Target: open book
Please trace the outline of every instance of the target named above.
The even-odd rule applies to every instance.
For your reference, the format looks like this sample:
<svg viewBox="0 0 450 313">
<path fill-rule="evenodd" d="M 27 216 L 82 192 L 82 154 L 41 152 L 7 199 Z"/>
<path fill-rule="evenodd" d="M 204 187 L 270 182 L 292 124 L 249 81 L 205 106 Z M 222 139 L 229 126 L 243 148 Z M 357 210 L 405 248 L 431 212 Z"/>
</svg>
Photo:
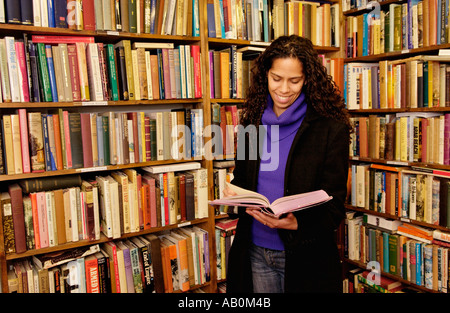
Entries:
<svg viewBox="0 0 450 313">
<path fill-rule="evenodd" d="M 319 190 L 305 193 L 282 197 L 271 203 L 266 197 L 256 192 L 244 189 L 227 182 L 226 183 L 227 186 L 236 193 L 236 195 L 210 201 L 209 204 L 214 205 L 243 206 L 242 207 L 258 209 L 271 216 L 278 218 L 282 215 L 287 213 L 305 209 L 314 206 L 324 203 L 332 199 L 324 190 Z"/>
</svg>

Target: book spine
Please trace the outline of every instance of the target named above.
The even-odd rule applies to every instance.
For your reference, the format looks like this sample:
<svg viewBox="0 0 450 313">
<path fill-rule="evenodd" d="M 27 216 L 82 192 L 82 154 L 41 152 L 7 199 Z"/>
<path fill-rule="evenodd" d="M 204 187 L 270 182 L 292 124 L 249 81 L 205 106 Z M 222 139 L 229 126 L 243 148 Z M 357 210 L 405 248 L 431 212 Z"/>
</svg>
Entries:
<svg viewBox="0 0 450 313">
<path fill-rule="evenodd" d="M 17 56 L 18 74 L 20 89 L 21 101 L 26 102 L 30 102 L 30 97 L 28 85 L 28 75 L 26 61 L 24 41 L 16 41 L 15 44 L 16 54 Z"/>
<path fill-rule="evenodd" d="M 20 128 L 20 137 L 21 143 L 22 159 L 22 163 L 23 173 L 30 173 L 31 171 L 30 158 L 29 148 L 28 133 L 28 126 L 26 109 L 18 109 L 19 122 Z"/>
</svg>

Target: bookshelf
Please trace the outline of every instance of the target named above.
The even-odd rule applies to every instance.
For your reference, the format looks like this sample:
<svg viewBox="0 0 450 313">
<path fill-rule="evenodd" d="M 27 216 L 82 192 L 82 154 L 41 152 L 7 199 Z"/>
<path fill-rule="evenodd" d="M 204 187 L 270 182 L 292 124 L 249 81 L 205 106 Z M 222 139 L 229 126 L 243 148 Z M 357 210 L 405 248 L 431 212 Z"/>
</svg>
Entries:
<svg viewBox="0 0 450 313">
<path fill-rule="evenodd" d="M 207 99 L 193 95 L 189 97 L 169 99 L 162 97 L 158 99 L 123 100 L 85 101 L 51 102 L 0 102 L 0 108 L 2 115 L 15 113 L 17 109 L 24 109 L 30 112 L 46 112 L 53 109 L 61 109 L 73 112 L 125 112 L 142 111 L 149 112 L 162 111 L 173 108 L 182 108 L 202 109 L 205 127 L 209 122 L 209 107 Z M 7 272 L 10 265 L 18 261 L 49 254 L 59 253 L 92 246 L 121 241 L 125 241 L 152 234 L 161 235 L 192 227 L 198 227 L 206 231 L 209 237 L 203 250 L 210 251 L 212 247 L 214 220 L 213 214 L 207 212 L 206 216 L 187 220 L 178 221 L 133 232 L 123 233 L 117 238 L 111 238 L 101 233 L 98 239 L 92 240 L 83 239 L 38 249 L 28 249 L 22 253 L 5 253 L 5 239 L 3 235 L 3 218 L 0 224 L 0 261 L 2 292 L 8 292 L 8 281 Z M 95 43 L 114 44 L 123 40 L 128 40 L 132 43 L 138 42 L 171 43 L 175 45 L 198 46 L 201 51 L 205 51 L 206 41 L 204 32 L 200 31 L 196 36 L 192 36 L 192 31 L 187 35 L 150 34 L 143 31 L 135 33 L 113 29 L 105 30 L 87 30 L 2 23 L 0 27 L 0 37 L 10 36 L 21 40 L 26 33 L 30 39 L 34 36 L 55 36 L 64 37 L 68 36 L 76 38 L 91 37 Z M 139 169 L 150 166 L 181 164 L 191 161 L 197 161 L 210 173 L 212 166 L 210 161 L 201 155 L 178 160 L 170 158 L 162 160 L 139 160 L 129 163 L 108 164 L 90 167 L 70 168 L 34 173 L 4 174 L 0 176 L 2 192 L 8 191 L 8 186 L 22 181 L 48 178 L 57 180 L 63 177 L 81 176 L 84 180 L 93 175 L 106 176 L 114 172 Z M 202 289 L 209 291 L 215 291 L 216 281 L 209 278 L 198 284 L 191 284 L 189 290 Z M 205 18 L 203 9 L 204 1 L 199 1 L 197 20 L 200 30 L 204 29 Z M 201 90 L 206 90 L 206 63 L 198 66 L 198 73 L 202 79 L 202 85 L 197 87 Z M 206 188 L 207 198 L 210 198 L 209 191 L 210 181 Z M 207 276 L 212 273 L 214 269 L 208 269 Z M 203 63 L 203 58 L 198 60 Z M 2 1 L 2 9 L 5 1 Z M 180 289 L 173 292 L 181 292 Z"/>
<path fill-rule="evenodd" d="M 341 60 L 344 56 L 341 48 L 343 40 L 342 31 L 340 34 L 339 44 L 326 44 L 312 39 L 311 34 L 300 33 L 298 29 L 292 30 L 285 28 L 284 23 L 282 19 L 289 14 L 293 24 L 296 19 L 304 24 L 313 23 L 312 16 L 305 18 L 294 16 L 294 4 L 298 10 L 303 2 L 299 1 L 267 1 L 270 9 L 271 20 L 275 21 L 275 15 L 279 16 L 279 27 L 276 26 L 274 21 L 271 28 L 268 32 L 268 40 L 264 41 L 256 41 L 252 38 L 244 35 L 237 34 L 234 38 L 226 39 L 222 32 L 222 36 L 216 35 L 208 35 L 207 41 L 208 45 L 205 51 L 222 52 L 235 46 L 235 51 L 242 53 L 242 61 L 255 59 L 259 53 L 257 50 L 262 49 L 266 46 L 278 35 L 284 35 L 297 34 L 305 36 L 313 41 L 316 51 L 329 61 L 333 58 Z M 220 117 L 218 111 L 226 107 L 236 107 L 239 113 L 239 110 L 245 102 L 245 96 L 239 96 L 239 91 L 237 96 L 233 96 L 211 93 L 212 88 L 216 89 L 218 85 L 210 84 L 206 88 L 207 92 L 203 95 L 211 105 L 211 123 L 226 127 L 222 125 L 226 116 L 224 111 Z M 214 259 L 220 258 L 217 262 L 221 262 L 221 269 L 225 272 L 224 259 L 220 260 L 227 248 L 222 250 L 218 249 L 218 244 L 226 245 L 225 240 L 229 240 L 233 235 L 233 226 L 227 231 L 222 230 L 217 227 L 216 229 L 223 237 L 223 242 L 215 240 L 214 251 Z M 218 163 L 234 159 L 235 148 L 231 153 L 220 154 L 214 155 L 213 168 L 213 173 L 218 170 L 222 170 L 232 175 L 232 165 L 228 165 L 224 168 Z M 230 217 L 226 213 L 226 208 L 216 208 L 216 225 L 220 223 L 233 223 L 228 221 Z M 329 1 L 328 5 L 334 5 L 338 8 L 339 16 L 343 14 L 338 1 Z M 226 277 L 222 276 L 218 272 L 218 284 L 226 283 Z M 215 180 L 213 186 L 216 188 L 212 195 L 220 194 L 220 188 Z M 208 64 L 213 64 L 214 69 L 214 73 L 208 76 L 216 75 L 216 65 L 215 60 Z M 208 1 L 207 4 L 215 8 L 216 1 Z M 225 124 L 236 126 L 234 125 L 230 118 Z M 343 20 L 340 17 L 337 24 L 339 28 Z M 230 69 L 227 71 L 232 71 L 232 62 L 230 59 Z M 266 10 L 263 9 L 263 17 Z M 224 146 L 222 151 L 226 151 Z M 222 289 L 218 287 L 220 293 Z M 215 176 L 211 175 L 212 180 Z M 277 33 L 274 31 L 277 27 Z M 297 10 L 295 14 L 299 14 Z M 220 210 L 221 214 L 217 214 Z M 239 90 L 239 83 L 237 87 Z M 245 91 L 245 84 L 243 88 Z"/>
<path fill-rule="evenodd" d="M 0 39 L 8 36 L 23 40 L 25 33 L 30 40 L 33 36 L 52 36 L 80 38 L 89 36 L 96 43 L 116 45 L 120 41 L 128 40 L 132 44 L 138 42 L 169 43 L 175 45 L 198 46 L 201 54 L 197 70 L 201 77 L 201 95 L 197 96 L 153 99 L 125 100 L 121 98 L 98 101 L 42 101 L 34 102 L 22 101 L 14 102 L 0 101 L 1 116 L 15 114 L 18 109 L 24 109 L 28 112 L 38 112 L 45 113 L 60 110 L 71 112 L 141 112 L 151 113 L 173 109 L 203 109 L 203 126 L 208 127 L 212 122 L 212 104 L 240 106 L 244 103 L 243 97 L 211 97 L 209 50 L 222 50 L 235 46 L 239 48 L 248 46 L 259 47 L 267 46 L 268 42 L 254 40 L 254 38 L 232 36 L 228 38 L 209 37 L 208 14 L 208 7 L 212 2 L 208 0 L 201 0 L 190 2 L 178 1 L 188 5 L 188 14 L 194 15 L 191 8 L 198 4 L 198 33 L 194 35 L 195 25 L 188 24 L 188 28 L 192 26 L 192 32 L 183 35 L 175 34 L 160 34 L 144 32 L 142 24 L 140 32 L 135 32 L 113 29 L 115 27 L 99 29 L 79 29 L 36 26 L 17 23 L 3 23 L 0 12 Z M 102 233 L 94 240 L 82 239 L 37 249 L 28 249 L 21 253 L 6 253 L 2 214 L 0 217 L 0 280 L 2 292 L 8 292 L 8 269 L 14 262 L 55 253 L 62 253 L 76 249 L 82 249 L 97 245 L 103 245 L 154 234 L 159 235 L 193 227 L 198 227 L 206 231 L 208 235 L 207 246 L 203 248 L 209 252 L 206 257 L 211 268 L 205 270 L 209 273 L 209 279 L 198 284 L 191 284 L 189 290 L 200 289 L 207 292 L 218 292 L 216 243 L 215 238 L 216 222 L 223 220 L 227 215 L 216 216 L 215 208 L 207 206 L 207 215 L 189 220 L 183 220 L 127 233 L 122 233 L 116 238 L 108 237 Z M 141 173 L 144 167 L 153 166 L 182 164 L 193 161 L 200 162 L 207 173 L 207 199 L 213 199 L 215 190 L 213 162 L 218 159 L 233 159 L 233 155 L 211 157 L 208 150 L 203 155 L 179 160 L 170 158 L 159 160 L 149 159 L 126 163 L 110 164 L 86 167 L 57 169 L 34 173 L 7 173 L 0 175 L 0 192 L 7 192 L 9 186 L 20 182 L 46 178 L 60 180 L 64 177 L 80 177 L 87 180 L 97 176 L 106 176 L 118 171 L 135 170 Z M 316 45 L 316 50 L 327 57 L 342 57 L 342 49 L 338 46 L 328 45 L 318 41 Z M 271 14 L 273 8 L 277 8 L 279 14 L 289 7 L 282 1 L 268 1 L 268 7 L 264 7 L 260 14 Z M 151 2 L 140 0 L 142 17 L 143 15 L 143 5 Z M 272 35 L 267 37 L 269 41 L 273 38 L 273 28 L 266 29 Z M 1 4 L 9 4 L 15 1 L 3 0 Z M 168 6 L 177 2 L 165 0 Z M 206 142 L 212 138 L 204 136 L 203 140 Z M 128 1 L 116 0 L 117 3 L 128 3 Z M 332 1 L 328 4 L 337 4 L 339 1 Z M 54 0 L 55 5 L 61 1 Z M 150 1 L 155 4 L 161 1 Z M 161 15 L 164 9 L 160 6 Z M 342 11 L 339 6 L 339 17 Z M 151 55 L 155 54 L 152 49 Z"/>
<path fill-rule="evenodd" d="M 348 225 L 353 224 L 356 216 L 369 215 L 426 231 L 429 236 L 426 240 L 414 238 L 404 232 L 398 235 L 405 250 L 404 259 L 396 265 L 406 266 L 396 273 L 382 269 L 382 275 L 400 281 L 405 285 L 421 292 L 447 292 L 448 270 L 427 269 L 420 273 L 423 281 L 412 279 L 411 267 L 421 260 L 423 266 L 435 266 L 435 262 L 448 262 L 446 255 L 448 248 L 446 241 L 439 241 L 437 234 L 448 234 L 446 200 L 445 184 L 450 167 L 446 157 L 448 150 L 444 120 L 449 111 L 444 90 L 449 88 L 439 69 L 445 70 L 448 65 L 447 57 L 439 53 L 449 48 L 445 14 L 429 15 L 430 10 L 436 13 L 442 2 L 426 1 L 407 2 L 401 1 L 380 1 L 370 8 L 368 2 L 360 3 L 359 8 L 344 1 L 343 6 L 345 41 L 344 45 L 346 85 L 344 94 L 356 127 L 349 153 L 350 157 L 349 193 L 347 209 L 348 216 L 341 239 L 346 270 L 354 266 L 364 269 L 369 261 L 383 262 L 385 254 L 380 249 L 394 247 L 390 243 L 377 243 L 377 257 L 364 255 L 358 259 L 350 258 L 346 246 L 349 242 L 347 230 Z M 408 243 L 418 241 L 423 251 L 415 256 L 415 261 L 406 254 L 410 247 Z M 432 247 L 443 253 L 442 257 L 425 255 L 424 250 Z M 377 230 L 374 226 L 362 222 L 357 228 Z M 436 66 L 435 76 L 429 77 L 428 65 Z M 439 286 L 430 281 L 439 275 Z M 364 35 L 367 45 L 363 48 L 360 42 Z M 367 23 L 368 15 L 372 13 L 371 23 Z M 426 179 L 426 196 L 422 191 Z M 352 212 L 356 212 L 355 217 L 351 217 Z M 434 129 L 427 125 L 433 123 Z M 406 130 L 400 123 L 408 126 Z M 354 97 L 356 89 L 359 95 Z M 394 10 L 399 10 L 394 17 Z"/>
</svg>

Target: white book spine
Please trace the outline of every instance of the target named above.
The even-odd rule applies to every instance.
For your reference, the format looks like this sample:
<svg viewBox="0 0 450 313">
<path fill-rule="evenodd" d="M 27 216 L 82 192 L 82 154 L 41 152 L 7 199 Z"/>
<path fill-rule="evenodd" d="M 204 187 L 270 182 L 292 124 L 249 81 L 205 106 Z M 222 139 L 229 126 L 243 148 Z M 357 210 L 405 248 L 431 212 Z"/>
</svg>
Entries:
<svg viewBox="0 0 450 313">
<path fill-rule="evenodd" d="M 43 0 L 37 1 L 39 1 L 41 6 L 40 8 L 41 26 L 44 27 L 48 27 L 48 14 L 47 1 Z"/>
<path fill-rule="evenodd" d="M 4 1 L 0 1 L 0 23 L 4 23 L 6 22 L 5 15 L 5 8 Z"/>
<path fill-rule="evenodd" d="M 14 37 L 6 36 L 5 38 L 6 52 L 8 69 L 10 85 L 11 92 L 12 102 L 21 102 L 21 96 L 18 67 L 17 57 L 16 54 Z"/>
<path fill-rule="evenodd" d="M 42 23 L 41 20 L 41 5 L 40 0 L 33 0 L 33 25 L 37 27 L 40 27 Z M 1 0 L 0 2 L 2 2 Z"/>
</svg>

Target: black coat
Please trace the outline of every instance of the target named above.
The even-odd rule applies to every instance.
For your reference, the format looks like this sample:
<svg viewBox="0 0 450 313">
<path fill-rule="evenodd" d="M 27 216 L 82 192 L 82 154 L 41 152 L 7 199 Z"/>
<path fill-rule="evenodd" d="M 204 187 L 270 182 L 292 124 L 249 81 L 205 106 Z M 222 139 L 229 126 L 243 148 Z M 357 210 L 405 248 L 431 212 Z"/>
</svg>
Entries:
<svg viewBox="0 0 450 313">
<path fill-rule="evenodd" d="M 349 141 L 348 129 L 343 123 L 321 116 L 309 105 L 306 115 L 293 141 L 286 164 L 284 195 L 290 195 L 323 189 L 334 198 L 325 204 L 294 213 L 298 222 L 298 230 L 279 230 L 280 236 L 284 243 L 286 252 L 285 283 L 285 292 L 342 292 L 342 270 L 338 251 L 335 241 L 335 231 L 345 216 L 344 202 L 347 192 Z M 251 241 L 251 227 L 252 217 L 245 213 L 240 213 L 235 237 L 229 253 L 227 272 L 227 292 L 253 292 L 250 260 L 248 251 Z M 241 187 L 256 191 L 260 161 L 258 152 L 257 160 L 241 160 L 237 159 L 232 183 Z"/>
</svg>

